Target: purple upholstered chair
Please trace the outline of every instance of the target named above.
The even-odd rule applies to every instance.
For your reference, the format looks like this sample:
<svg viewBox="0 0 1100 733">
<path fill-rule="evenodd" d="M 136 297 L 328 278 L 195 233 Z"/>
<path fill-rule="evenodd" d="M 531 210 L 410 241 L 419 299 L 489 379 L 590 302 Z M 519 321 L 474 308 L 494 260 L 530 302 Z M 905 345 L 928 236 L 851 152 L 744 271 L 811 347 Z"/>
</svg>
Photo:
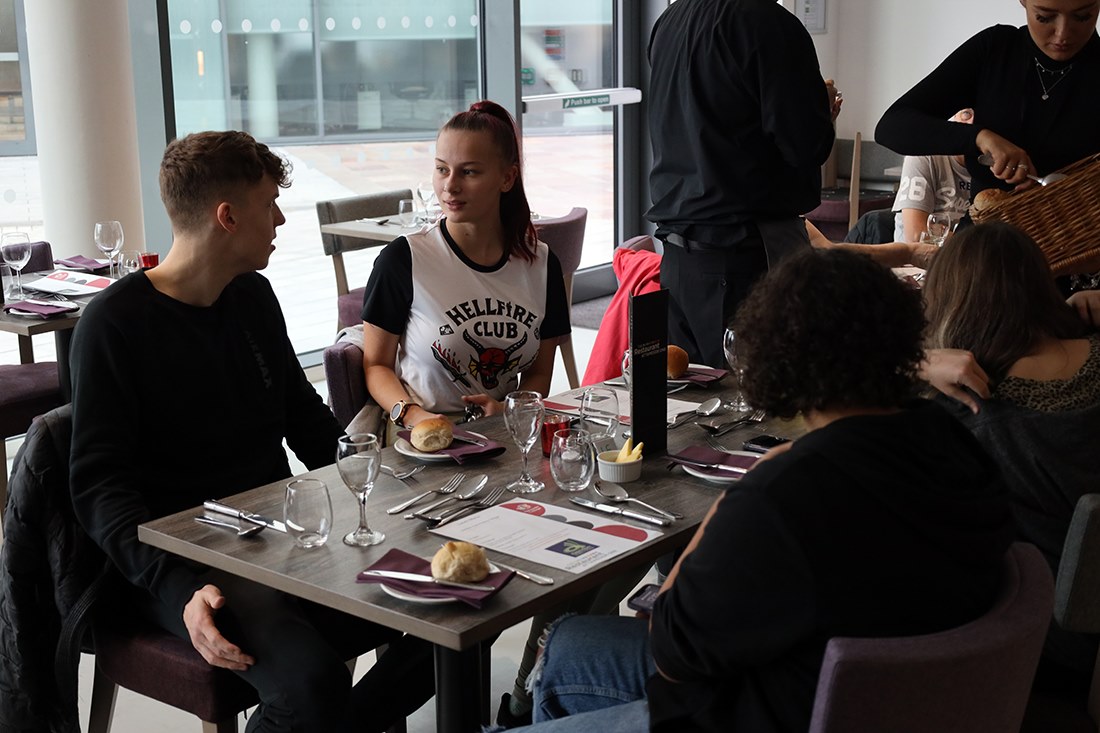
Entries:
<svg viewBox="0 0 1100 733">
<path fill-rule="evenodd" d="M 534 224 L 540 241 L 544 242 L 560 261 L 565 283 L 567 303 L 571 308 L 573 278 L 581 259 L 587 216 L 587 208 L 575 207 L 563 217 L 557 218 L 536 220 Z M 575 389 L 579 384 L 574 352 L 571 340 L 566 340 L 559 347 L 570 387 Z"/>
<path fill-rule="evenodd" d="M 993 608 L 981 618 L 958 628 L 922 636 L 875 639 L 833 638 L 828 644 L 817 687 L 810 733 L 1014 733 L 1019 730 L 1053 606 L 1053 580 L 1047 563 L 1034 545 L 1016 542 L 1006 554 L 1003 585 Z"/>
<path fill-rule="evenodd" d="M 27 264 L 23 269 L 23 273 L 37 272 L 54 269 L 54 265 L 52 249 L 50 243 L 46 241 L 37 241 L 30 244 L 31 254 Z"/>
<path fill-rule="evenodd" d="M 365 287 L 360 287 L 350 291 L 343 257 L 343 253 L 384 245 L 377 242 L 351 237 L 321 233 L 324 253 L 332 257 L 337 286 L 338 330 L 360 322 Z M 315 204 L 320 225 L 365 218 L 397 214 L 399 201 L 412 198 L 411 189 L 401 189 L 328 201 L 319 201 Z"/>
<path fill-rule="evenodd" d="M 34 418 L 63 404 L 58 375 L 58 366 L 55 361 L 0 366 L 0 517 L 4 510 L 7 494 L 7 457 L 5 440 L 26 433 Z"/>
<path fill-rule="evenodd" d="M 356 343 L 341 341 L 326 348 L 323 353 L 323 364 L 329 396 L 329 405 L 340 424 L 346 428 L 358 414 L 360 418 L 355 429 L 358 432 L 371 432 L 384 435 L 382 411 L 367 392 L 363 367 L 363 351 Z M 359 414 L 369 404 L 372 409 Z"/>
</svg>

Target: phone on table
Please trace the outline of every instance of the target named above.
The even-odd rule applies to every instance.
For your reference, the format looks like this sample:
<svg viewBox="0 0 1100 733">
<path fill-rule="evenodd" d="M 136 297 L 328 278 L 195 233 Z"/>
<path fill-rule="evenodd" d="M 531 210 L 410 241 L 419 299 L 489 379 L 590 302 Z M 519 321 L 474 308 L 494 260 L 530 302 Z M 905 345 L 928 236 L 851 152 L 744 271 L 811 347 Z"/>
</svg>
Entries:
<svg viewBox="0 0 1100 733">
<path fill-rule="evenodd" d="M 628 607 L 636 611 L 642 612 L 647 614 L 651 613 L 657 597 L 660 591 L 660 586 L 656 584 L 647 584 L 640 589 L 627 600 Z"/>
<path fill-rule="evenodd" d="M 760 453 L 765 453 L 771 449 L 779 445 L 790 442 L 790 439 L 767 434 L 760 434 L 744 442 L 742 446 L 743 450 Z"/>
</svg>

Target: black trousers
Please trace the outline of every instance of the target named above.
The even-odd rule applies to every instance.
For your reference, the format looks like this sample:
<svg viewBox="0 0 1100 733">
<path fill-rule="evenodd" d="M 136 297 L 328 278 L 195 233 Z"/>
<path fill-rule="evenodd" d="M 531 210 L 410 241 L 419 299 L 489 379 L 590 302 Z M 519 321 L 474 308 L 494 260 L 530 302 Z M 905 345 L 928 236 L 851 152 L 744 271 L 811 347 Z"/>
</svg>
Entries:
<svg viewBox="0 0 1100 733">
<path fill-rule="evenodd" d="M 421 707 L 434 693 L 433 649 L 429 643 L 319 605 L 307 602 L 239 577 L 211 569 L 201 579 L 218 587 L 228 602 L 218 611 L 214 621 L 224 637 L 255 658 L 256 664 L 238 675 L 256 688 L 261 703 L 247 723 L 247 733 L 290 732 L 383 731 Z M 138 613 L 177 636 L 190 640 L 179 609 L 169 609 L 146 592 L 133 588 Z M 346 661 L 385 643 L 390 647 L 353 689 Z"/>
</svg>

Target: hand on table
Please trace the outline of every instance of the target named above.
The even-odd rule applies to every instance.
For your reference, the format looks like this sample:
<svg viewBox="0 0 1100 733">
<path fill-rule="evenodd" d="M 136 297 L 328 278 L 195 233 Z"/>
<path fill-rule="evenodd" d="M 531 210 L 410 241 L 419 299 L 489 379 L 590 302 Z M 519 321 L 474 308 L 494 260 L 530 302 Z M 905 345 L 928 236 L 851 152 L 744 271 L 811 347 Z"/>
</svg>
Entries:
<svg viewBox="0 0 1100 733">
<path fill-rule="evenodd" d="M 940 392 L 964 404 L 976 415 L 980 410 L 979 403 L 974 398 L 971 392 L 984 399 L 990 398 L 989 379 L 970 351 L 955 349 L 928 349 L 924 360 L 920 366 L 920 376 Z"/>
<path fill-rule="evenodd" d="M 216 586 L 208 584 L 197 590 L 184 608 L 183 619 L 194 647 L 210 665 L 237 671 L 247 670 L 255 662 L 254 658 L 244 653 L 241 649 L 224 638 L 218 630 L 214 622 L 214 617 L 218 609 L 225 605 L 226 600 Z"/>
</svg>

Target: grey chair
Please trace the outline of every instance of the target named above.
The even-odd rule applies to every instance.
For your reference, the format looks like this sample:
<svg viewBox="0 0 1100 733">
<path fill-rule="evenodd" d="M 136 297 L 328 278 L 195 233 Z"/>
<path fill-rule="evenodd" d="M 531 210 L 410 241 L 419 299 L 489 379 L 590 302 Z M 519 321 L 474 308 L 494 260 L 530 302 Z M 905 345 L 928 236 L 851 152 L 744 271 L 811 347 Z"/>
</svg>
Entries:
<svg viewBox="0 0 1100 733">
<path fill-rule="evenodd" d="M 365 288 L 361 286 L 350 291 L 343 257 L 344 253 L 380 246 L 378 242 L 350 237 L 321 233 L 322 243 L 325 254 L 331 256 L 336 279 L 338 316 L 337 330 L 361 321 L 362 302 Z M 397 213 L 399 200 L 412 198 L 411 189 L 402 189 L 325 201 L 319 201 L 315 204 L 320 225 L 371 217 L 377 217 Z"/>
<path fill-rule="evenodd" d="M 561 218 L 541 219 L 534 222 L 539 240 L 545 243 L 560 261 L 565 282 L 565 288 L 568 307 L 572 306 L 572 286 L 574 274 L 580 263 L 587 217 L 587 208 L 575 207 L 567 214 Z M 579 380 L 572 341 L 570 339 L 563 342 L 559 348 L 565 366 L 570 389 L 579 387 Z"/>
<path fill-rule="evenodd" d="M 1005 733 L 1019 731 L 1053 606 L 1055 591 L 1050 569 L 1038 549 L 1027 543 L 1015 543 L 1005 555 L 1002 587 L 992 609 L 983 616 L 958 628 L 921 636 L 873 639 L 835 638 L 828 643 L 818 683 L 809 733 L 864 733 L 883 730 L 893 733 Z"/>
</svg>

